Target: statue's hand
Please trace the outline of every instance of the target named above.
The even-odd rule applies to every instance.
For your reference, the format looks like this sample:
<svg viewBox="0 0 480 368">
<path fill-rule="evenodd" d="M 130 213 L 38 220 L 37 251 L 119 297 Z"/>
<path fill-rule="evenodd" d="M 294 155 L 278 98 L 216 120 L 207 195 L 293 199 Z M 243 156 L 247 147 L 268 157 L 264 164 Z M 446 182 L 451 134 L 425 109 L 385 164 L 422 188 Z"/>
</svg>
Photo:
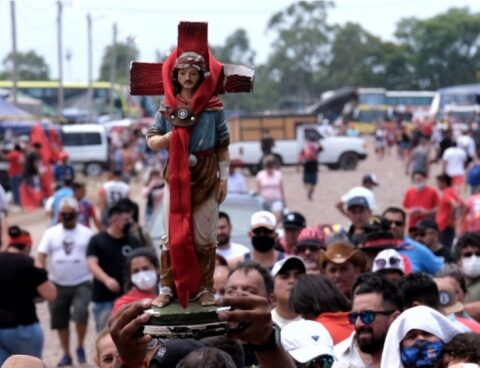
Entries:
<svg viewBox="0 0 480 368">
<path fill-rule="evenodd" d="M 223 202 L 224 201 L 227 194 L 227 180 L 220 180 L 218 191 L 218 200 L 219 204 Z"/>
<path fill-rule="evenodd" d="M 157 151 L 163 148 L 164 149 L 168 149 L 170 144 L 171 134 L 173 133 L 169 132 L 163 135 L 155 135 L 148 138 L 147 143 L 150 149 L 154 151 Z"/>
</svg>

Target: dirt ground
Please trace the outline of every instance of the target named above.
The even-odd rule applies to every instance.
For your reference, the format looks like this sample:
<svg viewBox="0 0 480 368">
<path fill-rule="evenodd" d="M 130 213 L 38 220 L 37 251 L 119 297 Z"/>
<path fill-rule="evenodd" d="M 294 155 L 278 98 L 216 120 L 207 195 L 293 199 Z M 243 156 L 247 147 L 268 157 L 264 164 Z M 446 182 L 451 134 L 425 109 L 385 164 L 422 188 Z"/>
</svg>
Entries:
<svg viewBox="0 0 480 368">
<path fill-rule="evenodd" d="M 379 179 L 380 185 L 376 190 L 377 209 L 379 213 L 388 206 L 400 205 L 404 192 L 410 183 L 409 179 L 405 174 L 404 165 L 393 151 L 382 160 L 378 159 L 373 152 L 373 144 L 369 142 L 369 156 L 366 160 L 361 162 L 355 171 L 333 171 L 321 166 L 319 177 L 319 184 L 314 195 L 314 201 L 308 201 L 302 182 L 301 172 L 292 167 L 282 169 L 285 180 L 285 188 L 288 208 L 303 213 L 307 220 L 308 225 L 326 223 L 348 225 L 348 220 L 340 214 L 334 205 L 342 195 L 351 188 L 360 184 L 363 175 L 369 173 L 375 173 Z M 54 367 L 61 357 L 62 353 L 57 335 L 49 327 L 49 315 L 46 303 L 37 304 L 37 312 L 45 333 L 44 360 L 48 367 Z M 26 213 L 13 209 L 9 217 L 9 224 L 17 224 L 28 229 L 32 233 L 34 244 L 38 244 L 43 232 L 47 226 L 45 214 L 40 210 L 30 213 Z M 96 335 L 91 317 L 86 343 L 88 364 L 83 367 L 94 367 L 94 346 Z M 88 196 L 94 198 L 102 181 L 97 180 L 89 180 L 88 185 Z M 142 207 L 144 201 L 140 197 L 141 183 L 132 183 L 132 189 L 133 199 L 138 201 Z M 76 344 L 73 324 L 71 328 L 72 336 L 71 340 L 72 352 L 74 352 Z M 254 181 L 252 177 L 247 176 L 249 188 L 254 190 Z M 432 171 L 432 178 L 437 172 L 439 167 L 434 167 Z M 429 183 L 434 184 L 431 178 Z"/>
</svg>

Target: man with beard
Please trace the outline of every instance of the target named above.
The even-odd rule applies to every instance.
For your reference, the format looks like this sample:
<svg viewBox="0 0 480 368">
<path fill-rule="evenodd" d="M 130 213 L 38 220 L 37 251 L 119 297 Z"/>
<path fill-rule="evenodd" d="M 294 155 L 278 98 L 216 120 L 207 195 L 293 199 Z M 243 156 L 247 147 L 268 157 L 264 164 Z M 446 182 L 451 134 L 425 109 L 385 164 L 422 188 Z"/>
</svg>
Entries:
<svg viewBox="0 0 480 368">
<path fill-rule="evenodd" d="M 58 364 L 59 367 L 72 365 L 69 340 L 69 323 L 71 318 L 76 324 L 78 346 L 76 350 L 78 364 L 83 364 L 87 361 L 83 344 L 87 330 L 88 312 L 88 307 L 91 297 L 91 276 L 87 265 L 86 250 L 93 233 L 89 228 L 77 223 L 78 203 L 74 198 L 67 197 L 60 202 L 58 216 L 60 223 L 49 228 L 44 234 L 38 248 L 37 261 L 37 267 L 45 268 L 48 257 L 50 278 L 57 288 L 57 298 L 50 304 L 51 328 L 57 330 L 64 355 Z"/>
<path fill-rule="evenodd" d="M 275 263 L 285 257 L 283 252 L 281 252 L 275 249 L 275 245 L 277 244 L 277 234 L 275 230 L 277 223 L 275 215 L 268 211 L 258 211 L 252 215 L 250 224 L 251 228 L 249 235 L 251 238 L 253 249 L 252 253 L 245 254 L 245 260 L 252 260 L 258 263 L 263 267 L 271 271 Z"/>
<path fill-rule="evenodd" d="M 216 254 L 222 256 L 227 262 L 229 267 L 232 268 L 236 267 L 237 264 L 245 260 L 245 255 L 251 251 L 245 246 L 237 243 L 235 243 L 230 241 L 230 238 L 232 230 L 232 226 L 228 214 L 224 212 L 219 212 L 219 218 L 217 226 L 217 240 L 218 244 L 216 250 Z"/>
<path fill-rule="evenodd" d="M 350 337 L 335 346 L 335 354 L 337 360 L 332 367 L 364 368 L 369 367 L 375 368 L 380 367 L 380 363 L 384 344 L 388 329 L 391 324 L 403 309 L 403 303 L 401 295 L 397 287 L 387 279 L 384 275 L 376 273 L 366 273 L 359 277 L 353 287 L 353 298 L 352 309 L 348 317 L 350 322 L 354 325 L 355 331 Z"/>
</svg>

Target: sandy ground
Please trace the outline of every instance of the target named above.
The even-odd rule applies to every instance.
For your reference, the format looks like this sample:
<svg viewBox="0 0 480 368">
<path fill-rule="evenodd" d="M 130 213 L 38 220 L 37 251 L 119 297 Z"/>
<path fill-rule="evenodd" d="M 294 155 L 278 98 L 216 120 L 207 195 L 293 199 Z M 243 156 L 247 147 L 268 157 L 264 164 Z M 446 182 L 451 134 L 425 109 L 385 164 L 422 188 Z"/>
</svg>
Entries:
<svg viewBox="0 0 480 368">
<path fill-rule="evenodd" d="M 285 188 L 288 208 L 303 213 L 307 220 L 308 225 L 314 225 L 320 223 L 337 223 L 348 226 L 348 220 L 340 214 L 334 205 L 342 195 L 351 188 L 360 184 L 363 175 L 369 173 L 376 173 L 381 185 L 375 191 L 377 199 L 377 212 L 379 213 L 388 206 L 395 205 L 400 205 L 405 190 L 410 183 L 409 178 L 405 176 L 403 163 L 393 151 L 382 160 L 378 159 L 373 152 L 372 144 L 370 142 L 368 159 L 361 162 L 356 171 L 332 171 L 322 166 L 319 175 L 319 184 L 314 195 L 313 201 L 308 201 L 302 183 L 301 172 L 292 167 L 282 169 L 285 180 Z M 49 329 L 49 315 L 46 303 L 37 304 L 37 312 L 45 332 L 44 360 L 48 367 L 55 367 L 62 354 L 57 334 Z M 13 209 L 9 217 L 9 224 L 17 224 L 28 229 L 33 234 L 34 244 L 38 244 L 43 232 L 47 226 L 45 214 L 40 210 L 30 213 L 26 213 Z M 84 367 L 94 366 L 94 346 L 96 335 L 91 317 L 86 341 L 88 363 Z M 89 180 L 88 185 L 88 196 L 94 198 L 101 183 L 99 180 Z M 141 183 L 132 183 L 132 190 L 133 198 L 143 205 L 143 201 L 140 197 Z M 73 324 L 71 328 L 72 333 L 71 344 L 73 353 L 76 346 L 76 341 Z M 253 177 L 247 176 L 250 189 L 254 188 Z M 438 171 L 438 167 L 433 167 L 433 175 Z"/>
</svg>

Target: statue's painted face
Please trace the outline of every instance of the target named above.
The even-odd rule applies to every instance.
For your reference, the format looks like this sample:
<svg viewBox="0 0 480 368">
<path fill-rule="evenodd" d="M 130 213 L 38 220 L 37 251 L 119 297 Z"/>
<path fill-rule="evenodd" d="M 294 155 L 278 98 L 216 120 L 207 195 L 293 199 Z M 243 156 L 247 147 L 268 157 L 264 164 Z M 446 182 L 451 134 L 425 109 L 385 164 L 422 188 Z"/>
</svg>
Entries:
<svg viewBox="0 0 480 368">
<path fill-rule="evenodd" d="M 178 82 L 180 85 L 182 89 L 193 90 L 195 90 L 198 86 L 200 79 L 200 75 L 196 68 L 190 67 L 186 67 L 188 68 L 183 68 L 178 70 Z"/>
</svg>

